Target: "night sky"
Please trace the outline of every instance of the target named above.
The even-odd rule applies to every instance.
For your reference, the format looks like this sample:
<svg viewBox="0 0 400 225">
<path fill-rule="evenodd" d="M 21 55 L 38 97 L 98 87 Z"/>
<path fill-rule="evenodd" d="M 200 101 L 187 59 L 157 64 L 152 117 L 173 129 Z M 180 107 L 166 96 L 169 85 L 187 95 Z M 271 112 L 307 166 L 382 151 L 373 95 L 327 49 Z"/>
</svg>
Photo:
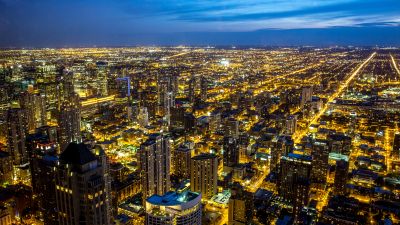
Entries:
<svg viewBox="0 0 400 225">
<path fill-rule="evenodd" d="M 344 45 L 379 45 L 400 46 L 400 0 L 141 0 L 0 0 L 0 47 L 65 47 L 96 46 L 169 45 L 283 45 L 308 45 L 321 46 Z"/>
</svg>

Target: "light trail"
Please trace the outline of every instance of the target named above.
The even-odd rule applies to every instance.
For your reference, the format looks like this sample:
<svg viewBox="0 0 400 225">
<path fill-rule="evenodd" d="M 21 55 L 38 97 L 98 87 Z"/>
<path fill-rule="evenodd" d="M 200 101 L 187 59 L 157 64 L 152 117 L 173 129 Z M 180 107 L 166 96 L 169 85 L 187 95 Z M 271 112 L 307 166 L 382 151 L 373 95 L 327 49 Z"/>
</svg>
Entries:
<svg viewBox="0 0 400 225">
<path fill-rule="evenodd" d="M 327 103 L 324 105 L 323 109 L 318 112 L 308 124 L 307 128 L 303 132 L 298 135 L 297 134 L 294 138 L 294 142 L 297 143 L 300 141 L 303 136 L 307 133 L 309 126 L 313 124 L 318 121 L 321 116 L 326 112 L 330 103 L 340 95 L 343 91 L 358 74 L 364 66 L 370 62 L 370 60 L 372 60 L 376 54 L 376 52 L 373 52 L 370 57 L 365 60 L 339 87 L 336 92 L 331 95 L 328 99 Z"/>
<path fill-rule="evenodd" d="M 83 106 L 87 106 L 91 105 L 105 102 L 114 100 L 115 99 L 115 95 L 113 95 L 109 96 L 100 98 L 92 98 L 81 102 L 82 107 Z"/>
<path fill-rule="evenodd" d="M 390 54 L 391 60 L 394 67 L 398 75 L 400 76 L 400 71 L 393 56 Z"/>
</svg>

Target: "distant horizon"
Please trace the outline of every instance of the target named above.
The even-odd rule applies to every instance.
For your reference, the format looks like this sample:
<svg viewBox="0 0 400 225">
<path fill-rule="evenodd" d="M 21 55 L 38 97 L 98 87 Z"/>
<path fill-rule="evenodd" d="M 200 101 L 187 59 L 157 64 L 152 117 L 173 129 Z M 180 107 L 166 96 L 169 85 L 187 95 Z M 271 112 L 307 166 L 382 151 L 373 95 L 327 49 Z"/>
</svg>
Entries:
<svg viewBox="0 0 400 225">
<path fill-rule="evenodd" d="M 0 48 L 25 48 L 114 46 L 173 45 L 210 45 L 215 46 L 224 45 L 247 46 L 299 46 L 303 45 L 320 47 L 331 46 L 400 46 L 400 1 L 396 0 L 278 0 L 262 0 L 235 1 L 225 0 L 215 1 L 173 0 L 167 1 L 157 0 L 135 1 L 85 0 L 61 0 L 57 1 L 47 0 L 0 0 Z"/>
<path fill-rule="evenodd" d="M 304 46 L 313 47 L 332 47 L 336 46 L 343 47 L 400 47 L 400 27 L 375 27 L 371 28 L 361 27 L 354 28 L 350 27 L 336 27 L 338 28 L 308 29 L 269 29 L 250 32 L 183 32 L 163 34 L 138 34 L 131 38 L 126 36 L 123 41 L 106 37 L 93 39 L 85 37 L 76 42 L 67 40 L 51 39 L 42 40 L 42 43 L 31 43 L 31 41 L 23 38 L 16 39 L 14 44 L 8 43 L 0 42 L 0 49 L 19 48 L 65 48 L 120 47 L 162 46 L 163 47 L 188 46 L 213 46 L 217 47 L 221 46 L 252 47 L 300 47 Z M 359 32 L 359 36 L 354 35 Z"/>
</svg>

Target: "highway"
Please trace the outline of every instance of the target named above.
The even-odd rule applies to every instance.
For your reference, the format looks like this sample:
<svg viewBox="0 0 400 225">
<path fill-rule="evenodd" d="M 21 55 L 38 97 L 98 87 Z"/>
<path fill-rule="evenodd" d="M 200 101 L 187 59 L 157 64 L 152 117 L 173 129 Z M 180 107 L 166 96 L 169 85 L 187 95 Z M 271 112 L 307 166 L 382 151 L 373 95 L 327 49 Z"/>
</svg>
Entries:
<svg viewBox="0 0 400 225">
<path fill-rule="evenodd" d="M 327 102 L 324 106 L 313 118 L 308 124 L 307 129 L 306 129 L 299 134 L 294 136 L 293 140 L 294 139 L 295 143 L 299 143 L 304 135 L 306 135 L 308 131 L 308 127 L 313 124 L 317 122 L 320 118 L 328 109 L 329 103 L 330 103 L 338 97 L 348 86 L 353 79 L 357 76 L 364 66 L 368 64 L 375 56 L 377 52 L 374 52 L 345 80 L 333 94 L 329 97 Z"/>
<path fill-rule="evenodd" d="M 394 58 L 392 55 L 390 55 L 391 59 L 391 61 L 398 75 L 400 76 L 400 71 Z"/>
</svg>

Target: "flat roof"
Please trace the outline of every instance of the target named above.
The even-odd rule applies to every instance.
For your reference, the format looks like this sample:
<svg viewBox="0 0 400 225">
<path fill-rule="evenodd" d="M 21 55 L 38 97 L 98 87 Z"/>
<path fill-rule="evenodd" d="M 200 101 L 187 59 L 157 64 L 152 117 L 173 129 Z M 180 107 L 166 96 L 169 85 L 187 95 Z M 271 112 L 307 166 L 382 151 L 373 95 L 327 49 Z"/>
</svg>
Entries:
<svg viewBox="0 0 400 225">
<path fill-rule="evenodd" d="M 147 203 L 148 202 L 154 205 L 161 205 L 166 206 L 181 205 L 182 203 L 186 203 L 191 201 L 197 198 L 200 194 L 200 193 L 190 191 L 186 191 L 179 193 L 170 191 L 166 193 L 166 194 L 162 196 L 158 195 L 153 195 L 147 199 Z"/>
</svg>

